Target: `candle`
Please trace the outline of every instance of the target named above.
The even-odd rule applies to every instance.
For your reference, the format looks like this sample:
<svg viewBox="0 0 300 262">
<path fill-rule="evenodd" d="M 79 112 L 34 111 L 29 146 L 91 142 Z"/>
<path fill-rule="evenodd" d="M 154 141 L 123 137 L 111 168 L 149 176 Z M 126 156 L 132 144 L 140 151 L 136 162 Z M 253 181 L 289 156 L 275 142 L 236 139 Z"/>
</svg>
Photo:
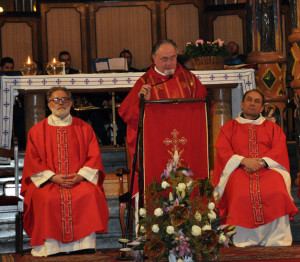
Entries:
<svg viewBox="0 0 300 262">
<path fill-rule="evenodd" d="M 58 75 L 62 74 L 63 68 L 62 64 L 59 60 L 58 62 L 54 57 L 53 60 L 52 60 L 47 64 L 46 69 L 47 73 L 50 75 Z"/>
<path fill-rule="evenodd" d="M 28 56 L 27 60 L 23 65 L 21 68 L 21 71 L 22 75 L 26 76 L 31 75 L 31 76 L 36 75 L 36 74 L 38 70 L 37 66 L 35 62 L 31 60 L 30 56 Z"/>
</svg>

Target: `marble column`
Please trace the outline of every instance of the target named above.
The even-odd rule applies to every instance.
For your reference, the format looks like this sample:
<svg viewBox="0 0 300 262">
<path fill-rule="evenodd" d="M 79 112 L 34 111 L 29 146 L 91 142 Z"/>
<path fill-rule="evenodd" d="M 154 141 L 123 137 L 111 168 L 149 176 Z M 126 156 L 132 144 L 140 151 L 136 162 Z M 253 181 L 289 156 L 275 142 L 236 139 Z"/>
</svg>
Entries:
<svg viewBox="0 0 300 262">
<path fill-rule="evenodd" d="M 214 167 L 214 162 L 216 154 L 215 145 L 217 139 L 219 134 L 220 128 L 227 122 L 232 119 L 232 103 L 231 94 L 232 88 L 222 88 L 214 86 L 208 86 L 208 90 L 211 98 L 213 102 L 213 118 L 209 120 L 209 125 L 211 125 L 211 128 L 209 128 L 209 154 L 210 168 Z"/>
<path fill-rule="evenodd" d="M 42 120 L 46 117 L 46 111 L 45 94 L 25 94 L 24 97 L 25 120 L 25 128 L 26 137 L 27 139 L 28 130 L 29 132 L 30 128 Z"/>
<path fill-rule="evenodd" d="M 290 9 L 291 17 L 292 33 L 289 35 L 288 40 L 291 45 L 290 55 L 289 62 L 291 72 L 293 79 L 290 84 L 294 92 L 295 96 L 294 100 L 296 103 L 297 108 L 294 113 L 295 121 L 295 131 L 296 135 L 295 138 L 297 145 L 296 149 L 297 161 L 298 170 L 297 177 L 298 177 L 295 182 L 298 186 L 300 175 L 300 153 L 299 155 L 300 149 L 300 112 L 299 106 L 300 92 L 300 4 L 298 0 L 290 0 Z"/>
<path fill-rule="evenodd" d="M 248 52 L 247 63 L 256 63 L 258 66 L 255 75 L 257 89 L 261 91 L 265 96 L 266 100 L 266 108 L 271 106 L 277 109 L 278 114 L 280 114 L 278 123 L 284 131 L 284 110 L 288 100 L 286 89 L 286 58 L 283 53 L 282 42 L 281 17 L 280 10 L 280 0 L 247 0 L 246 4 L 247 12 L 248 40 L 247 44 L 248 48 Z"/>
</svg>

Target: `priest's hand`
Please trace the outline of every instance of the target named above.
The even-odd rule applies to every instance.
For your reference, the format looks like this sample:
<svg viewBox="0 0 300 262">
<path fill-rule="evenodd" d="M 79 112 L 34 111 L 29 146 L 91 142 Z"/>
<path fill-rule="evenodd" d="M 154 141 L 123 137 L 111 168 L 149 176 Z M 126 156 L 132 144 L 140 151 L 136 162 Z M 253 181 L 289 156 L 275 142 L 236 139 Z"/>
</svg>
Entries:
<svg viewBox="0 0 300 262">
<path fill-rule="evenodd" d="M 80 175 L 78 174 L 73 173 L 75 174 L 61 175 L 55 175 L 51 177 L 50 181 L 53 183 L 60 185 L 61 187 L 70 188 L 74 187 L 75 186 L 79 183 L 85 179 Z"/>
<path fill-rule="evenodd" d="M 143 94 L 145 99 L 146 100 L 150 100 L 151 92 L 150 93 L 151 89 L 151 85 L 147 84 L 145 86 L 144 84 L 138 94 L 138 96 L 139 98 L 141 94 Z"/>
<path fill-rule="evenodd" d="M 242 158 L 241 165 L 245 166 L 244 167 L 244 171 L 248 173 L 258 172 L 259 171 L 265 167 L 263 164 L 262 165 L 259 158 L 244 158 L 243 160 Z"/>
</svg>

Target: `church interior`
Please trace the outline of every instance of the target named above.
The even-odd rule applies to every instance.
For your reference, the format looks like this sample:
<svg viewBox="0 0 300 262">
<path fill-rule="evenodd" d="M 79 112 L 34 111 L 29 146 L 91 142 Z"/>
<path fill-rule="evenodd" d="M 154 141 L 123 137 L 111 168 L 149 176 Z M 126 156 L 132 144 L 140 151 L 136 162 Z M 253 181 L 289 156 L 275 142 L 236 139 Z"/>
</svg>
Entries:
<svg viewBox="0 0 300 262">
<path fill-rule="evenodd" d="M 122 237 L 119 210 L 119 194 L 128 191 L 128 181 L 126 176 L 123 180 L 115 174 L 118 168 L 127 168 L 130 164 L 123 137 L 126 131 L 117 111 L 120 104 L 135 82 L 151 65 L 151 48 L 159 39 L 172 39 L 178 46 L 178 63 L 180 58 L 184 67 L 194 72 L 207 89 L 209 99 L 214 102 L 208 104 L 208 135 L 209 169 L 213 171 L 215 154 L 214 146 L 221 127 L 228 121 L 235 118 L 240 111 L 241 96 L 248 90 L 256 88 L 264 94 L 265 98 L 264 116 L 278 124 L 285 134 L 290 163 L 292 186 L 292 194 L 296 206 L 300 209 L 300 200 L 297 195 L 300 175 L 300 114 L 299 107 L 300 85 L 300 3 L 296 0 L 117 0 L 110 1 L 91 0 L 0 0 L 0 58 L 7 57 L 13 58 L 15 75 L 0 72 L 1 98 L 0 148 L 8 141 L 13 145 L 13 138 L 18 135 L 21 180 L 28 131 L 34 125 L 49 115 L 45 95 L 49 87 L 65 84 L 72 92 L 74 99 L 74 108 L 71 113 L 91 123 L 95 118 L 102 125 L 97 133 L 105 174 L 104 187 L 110 214 L 107 235 L 97 235 L 97 250 L 119 249 L 122 245 L 117 240 Z M 195 70 L 191 61 L 184 57 L 184 51 L 188 42 L 193 42 L 199 39 L 211 42 L 220 38 L 226 45 L 232 41 L 239 45 L 239 51 L 246 59 L 239 65 L 226 65 L 219 72 L 220 81 L 214 69 Z M 15 212 L 0 209 L 0 254 L 15 253 L 21 244 L 23 250 L 28 251 L 30 239 L 23 230 L 21 243 L 16 243 Z M 133 57 L 130 65 L 136 72 L 97 70 L 96 61 L 118 58 L 123 50 L 129 50 Z M 66 75 L 60 78 L 49 74 L 48 67 L 54 59 L 59 60 L 59 53 L 64 50 L 68 51 L 71 58 L 71 67 L 79 71 L 78 74 Z M 26 77 L 19 74 L 29 58 L 40 65 L 42 71 L 40 75 Z M 0 194 L 15 195 L 15 184 L 11 177 L 2 176 L 0 172 Z M 300 242 L 300 214 L 297 214 L 291 224 L 294 246 Z M 5 101 L 11 101 L 17 93 L 17 98 L 14 106 L 7 111 Z M 14 117 L 7 135 L 5 133 L 6 117 Z M 4 170 L 12 164 L 0 164 L 0 170 Z M 6 92 L 5 87 L 14 90 Z M 11 98 L 4 98 L 8 92 Z M 259 8 L 262 1 L 266 5 Z"/>
</svg>

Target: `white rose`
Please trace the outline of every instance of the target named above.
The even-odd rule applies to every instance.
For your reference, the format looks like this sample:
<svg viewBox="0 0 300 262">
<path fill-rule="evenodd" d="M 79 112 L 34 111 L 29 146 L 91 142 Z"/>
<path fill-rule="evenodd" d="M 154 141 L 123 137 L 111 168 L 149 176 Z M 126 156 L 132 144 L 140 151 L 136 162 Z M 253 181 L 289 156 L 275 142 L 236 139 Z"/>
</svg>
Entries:
<svg viewBox="0 0 300 262">
<path fill-rule="evenodd" d="M 211 225 L 206 225 L 202 227 L 203 232 L 204 231 L 209 230 L 211 230 Z"/>
<path fill-rule="evenodd" d="M 201 228 L 199 226 L 195 225 L 193 225 L 192 228 L 192 235 L 196 237 L 200 235 L 201 235 Z"/>
<path fill-rule="evenodd" d="M 159 228 L 157 224 L 155 224 L 152 226 L 152 230 L 154 233 L 158 233 L 159 232 Z"/>
<path fill-rule="evenodd" d="M 210 221 L 214 221 L 215 220 L 217 216 L 215 212 L 212 210 L 208 213 L 208 219 L 209 217 Z"/>
<path fill-rule="evenodd" d="M 160 208 L 156 208 L 154 212 L 155 216 L 157 216 L 158 217 L 163 215 L 163 210 Z"/>
<path fill-rule="evenodd" d="M 202 216 L 200 212 L 197 211 L 195 214 L 195 218 L 197 221 L 201 221 L 202 220 Z"/>
<path fill-rule="evenodd" d="M 208 205 L 208 209 L 210 210 L 214 210 L 215 208 L 215 203 L 214 202 L 210 202 Z"/>
<path fill-rule="evenodd" d="M 141 233 L 145 233 L 146 231 L 145 227 L 142 225 L 140 227 L 140 231 Z"/>
<path fill-rule="evenodd" d="M 173 226 L 168 226 L 166 230 L 167 233 L 171 235 L 172 234 L 174 234 L 175 230 Z"/>
<path fill-rule="evenodd" d="M 139 213 L 140 216 L 142 217 L 146 217 L 146 209 L 144 208 L 140 208 Z"/>
<path fill-rule="evenodd" d="M 180 191 L 180 192 L 184 190 L 186 188 L 186 184 L 184 183 L 179 183 L 177 187 L 178 191 Z"/>
<path fill-rule="evenodd" d="M 164 180 L 161 184 L 161 186 L 164 190 L 165 189 L 171 185 L 167 182 L 165 181 Z"/>
<path fill-rule="evenodd" d="M 217 241 L 221 244 L 224 244 L 226 240 L 226 235 L 225 237 L 224 233 L 221 233 L 219 236 L 219 240 Z"/>
</svg>

